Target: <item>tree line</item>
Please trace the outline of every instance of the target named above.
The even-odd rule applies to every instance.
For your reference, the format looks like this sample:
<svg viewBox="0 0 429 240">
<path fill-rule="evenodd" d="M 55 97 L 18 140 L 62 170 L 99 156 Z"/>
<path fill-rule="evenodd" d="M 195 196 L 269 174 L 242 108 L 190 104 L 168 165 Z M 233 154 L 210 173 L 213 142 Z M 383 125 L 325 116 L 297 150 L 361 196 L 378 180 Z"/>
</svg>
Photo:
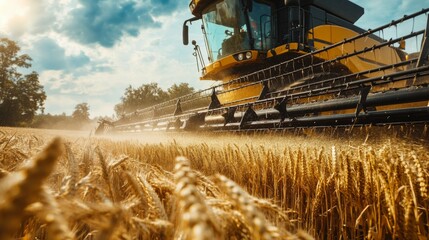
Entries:
<svg viewBox="0 0 429 240">
<path fill-rule="evenodd" d="M 16 42 L 6 38 L 0 38 L 0 126 L 42 127 L 45 128 L 58 128 L 79 129 L 83 125 L 96 121 L 97 119 L 91 119 L 89 114 L 90 106 L 86 103 L 80 103 L 75 106 L 75 110 L 70 117 L 64 113 L 59 115 L 44 114 L 44 106 L 47 96 L 45 91 L 39 80 L 39 74 L 34 71 L 28 71 L 31 67 L 32 58 L 26 54 L 20 54 L 20 47 Z M 117 119 L 126 114 L 147 107 L 194 92 L 194 88 L 187 83 L 174 84 L 166 90 L 159 87 L 157 83 L 148 83 L 135 88 L 130 85 L 125 89 L 124 93 L 119 102 L 114 108 Z M 27 70 L 28 74 L 24 74 Z"/>
<path fill-rule="evenodd" d="M 76 105 L 73 113 L 69 116 L 64 113 L 60 114 L 37 114 L 33 119 L 27 126 L 28 127 L 38 128 L 59 129 L 82 130 L 89 130 L 95 127 L 97 119 L 91 119 L 89 112 L 90 108 L 88 103 L 83 102 Z"/>
<path fill-rule="evenodd" d="M 165 91 L 159 87 L 157 83 L 151 83 L 147 84 L 144 84 L 139 87 L 135 88 L 131 86 L 126 88 L 124 94 L 121 98 L 121 102 L 116 105 L 114 109 L 117 116 L 119 117 L 125 114 L 134 112 L 139 109 L 146 108 L 165 101 L 173 99 L 195 92 L 194 88 L 190 87 L 188 83 L 173 84 L 172 86 Z"/>
</svg>

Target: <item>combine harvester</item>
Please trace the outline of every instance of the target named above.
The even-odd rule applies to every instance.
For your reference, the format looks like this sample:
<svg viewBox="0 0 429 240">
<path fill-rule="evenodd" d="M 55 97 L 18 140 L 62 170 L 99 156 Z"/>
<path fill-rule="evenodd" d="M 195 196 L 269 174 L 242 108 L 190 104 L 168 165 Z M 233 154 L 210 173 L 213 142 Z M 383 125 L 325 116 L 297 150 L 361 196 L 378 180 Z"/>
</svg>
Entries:
<svg viewBox="0 0 429 240">
<path fill-rule="evenodd" d="M 102 133 L 109 130 L 128 132 L 151 130 L 175 130 L 212 131 L 262 129 L 279 129 L 303 127 L 358 126 L 370 124 L 375 125 L 419 123 L 429 124 L 429 60 L 429 31 L 428 8 L 411 14 L 372 30 L 364 30 L 353 24 L 365 13 L 363 8 L 347 0 L 192 0 L 189 5 L 193 17 L 185 21 L 183 27 L 183 43 L 188 45 L 188 24 L 202 19 L 202 27 L 209 63 L 205 64 L 199 46 L 193 41 L 197 66 L 202 66 L 201 80 L 215 80 L 221 82 L 216 86 L 128 114 L 116 122 L 101 121 L 96 133 Z M 386 35 L 390 34 L 389 39 L 384 39 Z"/>
</svg>

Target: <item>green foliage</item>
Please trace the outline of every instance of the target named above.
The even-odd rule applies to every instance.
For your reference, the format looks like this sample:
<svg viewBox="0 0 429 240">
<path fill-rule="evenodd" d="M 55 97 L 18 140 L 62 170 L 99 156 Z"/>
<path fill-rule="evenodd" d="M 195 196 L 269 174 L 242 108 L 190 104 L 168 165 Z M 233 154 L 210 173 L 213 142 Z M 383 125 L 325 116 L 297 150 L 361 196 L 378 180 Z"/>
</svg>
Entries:
<svg viewBox="0 0 429 240">
<path fill-rule="evenodd" d="M 77 121 L 80 122 L 87 122 L 90 120 L 89 117 L 89 111 L 90 107 L 89 107 L 88 103 L 80 103 L 75 106 L 75 109 L 73 113 L 72 114 L 72 118 Z"/>
<path fill-rule="evenodd" d="M 19 55 L 20 47 L 15 42 L 5 38 L 0 38 L 0 125 L 13 126 L 18 126 L 26 124 L 32 121 L 36 112 L 40 109 L 43 110 L 44 101 L 46 100 L 46 95 L 43 88 L 39 83 L 38 74 L 34 71 L 29 74 L 25 75 L 19 72 L 19 69 L 31 67 L 31 59 L 27 54 Z"/>
<path fill-rule="evenodd" d="M 74 122 L 71 116 L 68 116 L 64 113 L 60 115 L 52 115 L 48 113 L 49 114 L 44 114 L 36 115 L 33 120 L 33 121 L 29 126 L 29 127 L 40 128 L 63 129 L 72 129 L 74 124 L 72 123 Z"/>
<path fill-rule="evenodd" d="M 189 86 L 189 84 L 187 83 L 181 83 L 178 85 L 174 84 L 168 89 L 167 90 L 169 98 L 170 99 L 172 99 L 180 97 L 194 92 L 194 88 Z"/>
<path fill-rule="evenodd" d="M 144 84 L 137 88 L 130 86 L 125 89 L 124 97 L 121 97 L 121 102 L 115 106 L 115 111 L 118 116 L 136 111 L 136 110 L 144 108 L 172 99 L 194 92 L 194 88 L 190 87 L 188 83 L 173 84 L 170 88 L 165 91 L 159 87 L 157 83 L 151 83 L 147 84 Z"/>
</svg>

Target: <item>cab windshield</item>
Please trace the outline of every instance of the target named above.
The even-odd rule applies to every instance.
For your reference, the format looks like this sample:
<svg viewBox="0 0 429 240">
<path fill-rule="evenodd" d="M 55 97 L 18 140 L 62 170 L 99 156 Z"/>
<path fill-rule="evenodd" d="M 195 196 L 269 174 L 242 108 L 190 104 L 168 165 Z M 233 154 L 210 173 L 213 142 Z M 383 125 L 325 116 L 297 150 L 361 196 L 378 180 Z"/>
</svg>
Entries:
<svg viewBox="0 0 429 240">
<path fill-rule="evenodd" d="M 213 4 L 204 11 L 202 16 L 206 38 L 208 45 L 208 52 L 211 62 L 216 61 L 225 56 L 241 51 L 250 49 L 250 44 L 249 39 L 243 7 L 240 0 L 222 0 Z"/>
<path fill-rule="evenodd" d="M 271 6 L 260 0 L 253 0 L 252 8 L 246 12 L 241 0 L 221 0 L 214 3 L 204 10 L 202 17 L 208 50 L 209 59 L 212 63 L 226 56 L 242 51 L 254 49 L 257 50 L 267 50 L 271 48 L 271 35 L 272 27 Z"/>
<path fill-rule="evenodd" d="M 258 1 L 253 1 L 252 9 L 248 13 L 250 29 L 251 29 L 251 36 L 253 39 L 253 48 L 257 50 L 268 50 L 272 48 L 272 43 L 274 42 L 271 38 L 274 34 L 272 33 L 271 8 L 269 4 Z"/>
</svg>

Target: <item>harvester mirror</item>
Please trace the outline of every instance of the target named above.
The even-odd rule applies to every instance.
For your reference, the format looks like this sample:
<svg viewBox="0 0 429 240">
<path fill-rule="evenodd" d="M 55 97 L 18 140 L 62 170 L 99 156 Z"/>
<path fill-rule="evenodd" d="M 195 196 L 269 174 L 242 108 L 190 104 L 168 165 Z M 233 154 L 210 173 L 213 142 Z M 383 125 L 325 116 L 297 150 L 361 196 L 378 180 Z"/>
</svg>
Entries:
<svg viewBox="0 0 429 240">
<path fill-rule="evenodd" d="M 192 18 L 191 18 L 187 20 L 183 23 L 183 29 L 182 33 L 183 37 L 183 43 L 184 45 L 188 45 L 189 41 L 189 28 L 187 24 L 188 22 L 192 24 L 192 22 L 197 20 L 202 19 L 198 17 L 194 17 Z"/>
<path fill-rule="evenodd" d="M 184 45 L 188 45 L 189 41 L 189 36 L 188 31 L 189 33 L 189 28 L 186 24 L 186 21 L 183 26 L 183 43 Z"/>
</svg>

